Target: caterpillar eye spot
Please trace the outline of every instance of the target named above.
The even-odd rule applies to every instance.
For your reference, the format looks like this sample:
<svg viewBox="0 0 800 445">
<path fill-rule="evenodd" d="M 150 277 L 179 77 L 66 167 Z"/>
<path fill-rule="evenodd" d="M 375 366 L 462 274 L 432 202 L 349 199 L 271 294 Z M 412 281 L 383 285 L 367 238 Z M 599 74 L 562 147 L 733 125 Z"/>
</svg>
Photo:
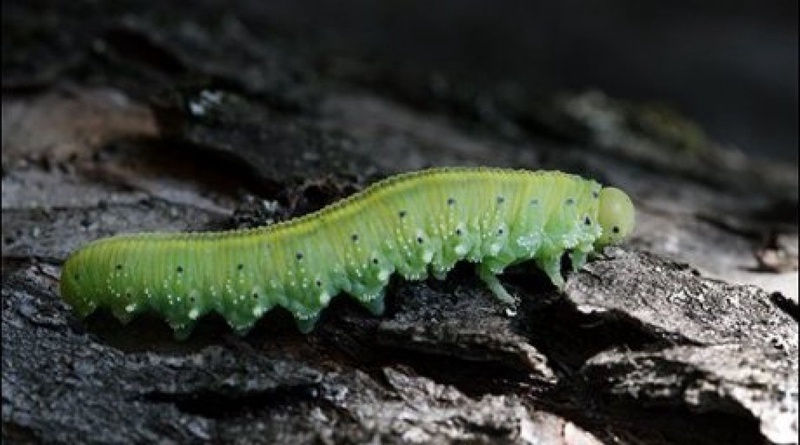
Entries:
<svg viewBox="0 0 800 445">
<path fill-rule="evenodd" d="M 600 195 L 598 191 L 594 191 L 592 192 L 592 196 L 594 199 L 598 199 Z"/>
<path fill-rule="evenodd" d="M 416 239 L 419 244 L 422 244 L 424 241 L 425 240 L 421 237 L 417 237 L 417 239 Z"/>
<path fill-rule="evenodd" d="M 456 202 L 454 198 L 450 198 L 447 200 L 447 204 L 450 206 L 453 206 L 455 203 Z"/>
<path fill-rule="evenodd" d="M 501 228 L 502 229 L 498 229 L 497 232 L 498 235 L 502 235 L 504 234 L 504 230 Z"/>
<path fill-rule="evenodd" d="M 298 252 L 297 254 L 296 252 L 296 257 L 297 261 L 301 261 L 303 258 L 303 254 L 302 252 Z"/>
<path fill-rule="evenodd" d="M 576 204 L 574 198 L 568 198 L 565 202 L 566 205 L 569 206 Z"/>
<path fill-rule="evenodd" d="M 399 214 L 398 215 L 401 219 L 405 217 L 407 213 L 406 211 L 401 211 L 397 213 Z"/>
<path fill-rule="evenodd" d="M 505 202 L 505 198 L 502 196 L 498 196 L 497 199 L 497 204 L 503 204 Z"/>
<path fill-rule="evenodd" d="M 460 229 L 456 229 L 455 233 L 457 236 L 461 236 L 462 234 L 462 230 Z"/>
<path fill-rule="evenodd" d="M 379 262 L 378 258 L 374 258 L 373 257 L 372 262 L 374 265 L 378 265 L 379 263 Z"/>
<path fill-rule="evenodd" d="M 196 302 L 196 298 L 194 296 L 190 296 L 189 299 L 190 303 L 194 303 Z"/>
<path fill-rule="evenodd" d="M 322 287 L 322 282 L 320 280 L 316 280 L 315 284 L 316 284 L 317 287 Z"/>
<path fill-rule="evenodd" d="M 539 200 L 538 199 L 534 199 L 530 201 L 530 204 L 533 206 L 537 206 L 539 204 Z"/>
<path fill-rule="evenodd" d="M 176 272 L 179 274 L 183 273 L 184 270 L 182 266 L 179 266 L 176 268 Z"/>
<path fill-rule="evenodd" d="M 612 231 L 614 234 L 618 234 L 620 232 L 620 228 L 617 226 L 613 226 Z"/>
<path fill-rule="evenodd" d="M 121 264 L 117 264 L 116 267 L 117 270 L 121 270 L 123 266 Z"/>
<path fill-rule="evenodd" d="M 588 226 L 591 225 L 591 220 L 589 216 L 586 216 L 584 220 L 584 224 Z"/>
<path fill-rule="evenodd" d="M 244 265 L 241 263 L 237 265 L 237 270 L 241 271 L 242 269 L 243 271 Z"/>
<path fill-rule="evenodd" d="M 353 234 L 351 235 L 351 239 L 353 242 L 357 242 L 359 238 L 357 234 Z"/>
<path fill-rule="evenodd" d="M 257 300 L 259 297 L 258 293 L 253 293 L 252 296 L 252 298 Z"/>
</svg>

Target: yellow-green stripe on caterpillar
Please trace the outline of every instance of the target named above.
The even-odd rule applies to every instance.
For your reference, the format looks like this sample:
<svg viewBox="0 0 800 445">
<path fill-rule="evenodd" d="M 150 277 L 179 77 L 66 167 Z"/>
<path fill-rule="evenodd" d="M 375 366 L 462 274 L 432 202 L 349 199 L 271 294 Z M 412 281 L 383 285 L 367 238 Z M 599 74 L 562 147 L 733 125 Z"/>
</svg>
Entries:
<svg viewBox="0 0 800 445">
<path fill-rule="evenodd" d="M 407 280 L 422 280 L 430 273 L 441 279 L 460 260 L 476 263 L 479 276 L 498 299 L 509 304 L 514 301 L 496 277 L 508 266 L 532 258 L 559 289 L 564 283 L 560 268 L 562 254 L 569 252 L 574 270 L 583 266 L 590 251 L 622 240 L 634 227 L 634 207 L 623 191 L 559 171 L 532 171 L 489 168 L 439 168 L 393 176 L 314 213 L 275 225 L 246 230 L 202 233 L 147 233 L 116 236 L 98 240 L 70 255 L 63 267 L 60 293 L 82 318 L 101 306 L 107 307 L 124 323 L 140 312 L 148 310 L 162 314 L 180 339 L 188 336 L 198 318 L 212 311 L 219 312 L 236 331 L 244 333 L 266 312 L 277 305 L 291 311 L 302 332 L 310 332 L 320 313 L 338 293 L 347 292 L 378 315 L 383 312 L 383 293 L 391 274 L 398 273 Z"/>
</svg>

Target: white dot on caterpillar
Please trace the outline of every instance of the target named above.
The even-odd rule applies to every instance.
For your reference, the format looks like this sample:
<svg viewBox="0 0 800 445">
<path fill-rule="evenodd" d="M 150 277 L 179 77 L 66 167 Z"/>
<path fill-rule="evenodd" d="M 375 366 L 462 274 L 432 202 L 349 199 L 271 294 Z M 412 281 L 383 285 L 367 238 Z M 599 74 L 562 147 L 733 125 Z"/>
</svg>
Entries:
<svg viewBox="0 0 800 445">
<path fill-rule="evenodd" d="M 131 313 L 135 311 L 136 309 L 136 305 L 134 304 L 130 304 L 126 306 L 125 309 L 128 313 Z"/>
<path fill-rule="evenodd" d="M 199 311 L 197 308 L 193 308 L 189 311 L 188 316 L 189 318 L 193 320 L 197 319 L 199 316 Z"/>
<path fill-rule="evenodd" d="M 322 292 L 319 296 L 319 301 L 322 306 L 327 305 L 329 302 L 331 297 L 330 296 L 327 292 Z"/>
</svg>

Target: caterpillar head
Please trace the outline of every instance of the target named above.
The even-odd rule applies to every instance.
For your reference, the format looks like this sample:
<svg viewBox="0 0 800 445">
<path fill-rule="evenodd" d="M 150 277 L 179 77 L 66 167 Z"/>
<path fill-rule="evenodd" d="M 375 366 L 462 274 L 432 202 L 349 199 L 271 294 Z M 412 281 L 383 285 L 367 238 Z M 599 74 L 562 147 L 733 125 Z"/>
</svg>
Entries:
<svg viewBox="0 0 800 445">
<path fill-rule="evenodd" d="M 612 244 L 616 244 L 629 235 L 633 229 L 635 220 L 635 212 L 633 204 L 627 194 L 621 190 L 613 187 L 606 187 L 599 192 L 598 221 L 602 229 L 602 234 L 595 243 L 595 247 L 601 247 Z"/>
</svg>

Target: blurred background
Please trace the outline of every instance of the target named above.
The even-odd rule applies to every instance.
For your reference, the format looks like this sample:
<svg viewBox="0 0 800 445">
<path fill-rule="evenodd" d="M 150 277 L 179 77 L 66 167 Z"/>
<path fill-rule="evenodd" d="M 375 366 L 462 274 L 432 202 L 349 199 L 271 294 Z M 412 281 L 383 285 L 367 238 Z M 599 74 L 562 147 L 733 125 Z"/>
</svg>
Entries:
<svg viewBox="0 0 800 445">
<path fill-rule="evenodd" d="M 798 4 L 796 0 L 704 2 L 644 2 L 636 0 L 569 0 L 556 2 L 455 0 L 353 0 L 345 2 L 322 0 L 241 3 L 246 12 L 238 17 L 254 26 L 268 24 L 272 29 L 315 42 L 334 53 L 364 57 L 423 70 L 440 71 L 478 82 L 513 82 L 546 90 L 570 89 L 574 90 L 599 89 L 616 98 L 664 103 L 700 123 L 714 140 L 733 145 L 754 156 L 798 162 Z"/>
</svg>

